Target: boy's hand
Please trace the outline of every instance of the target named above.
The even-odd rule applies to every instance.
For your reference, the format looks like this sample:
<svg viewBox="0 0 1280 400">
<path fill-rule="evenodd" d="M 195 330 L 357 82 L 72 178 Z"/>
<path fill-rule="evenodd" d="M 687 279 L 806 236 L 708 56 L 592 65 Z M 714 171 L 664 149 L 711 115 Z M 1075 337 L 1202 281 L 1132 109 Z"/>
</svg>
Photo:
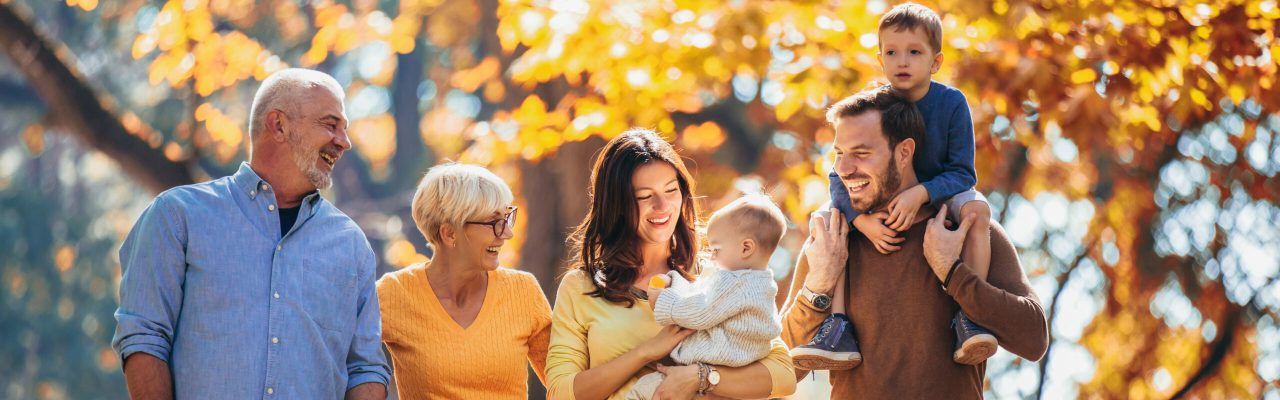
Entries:
<svg viewBox="0 0 1280 400">
<path fill-rule="evenodd" d="M 902 248 L 897 244 L 901 244 L 906 238 L 900 237 L 898 232 L 886 226 L 884 222 L 890 215 L 884 211 L 873 214 L 861 214 L 856 217 L 853 222 L 855 228 L 871 241 L 875 246 L 877 251 L 883 254 L 888 254 L 899 250 Z"/>
<path fill-rule="evenodd" d="M 890 203 L 888 207 L 889 215 L 885 225 L 892 229 L 901 232 L 909 228 L 914 221 L 917 214 L 923 205 L 927 203 L 929 199 L 929 195 L 926 189 L 921 185 L 916 185 L 897 195 Z"/>
</svg>

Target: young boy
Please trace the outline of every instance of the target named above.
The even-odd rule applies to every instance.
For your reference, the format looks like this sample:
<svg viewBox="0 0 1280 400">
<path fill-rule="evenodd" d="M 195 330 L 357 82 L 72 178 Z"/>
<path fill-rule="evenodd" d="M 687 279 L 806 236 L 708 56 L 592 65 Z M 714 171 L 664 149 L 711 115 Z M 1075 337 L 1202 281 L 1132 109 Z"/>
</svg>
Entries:
<svg viewBox="0 0 1280 400">
<path fill-rule="evenodd" d="M 959 221 L 963 215 L 972 214 L 977 217 L 966 238 L 961 257 L 980 279 L 986 280 L 990 262 L 989 205 L 985 197 L 974 189 L 976 174 L 974 166 L 975 142 L 971 117 L 964 95 L 956 89 L 931 80 L 943 61 L 940 18 L 933 10 L 915 3 L 904 3 L 893 8 L 880 19 L 878 28 L 879 48 L 878 58 L 891 86 L 917 105 L 925 120 L 926 138 L 917 147 L 912 166 L 922 183 L 898 195 L 885 211 L 864 214 L 852 209 L 848 190 L 834 170 L 829 175 L 832 203 L 884 255 L 898 250 L 897 244 L 905 240 L 897 235 L 910 227 L 921 208 L 927 205 L 947 204 L 952 220 Z M 792 350 L 795 366 L 806 369 L 850 369 L 860 364 L 861 356 L 852 335 L 853 328 L 844 313 L 844 279 L 840 280 L 832 304 L 833 312 L 811 342 Z M 974 365 L 982 362 L 996 352 L 997 341 L 989 331 L 973 323 L 961 311 L 951 321 L 957 337 L 953 359 L 960 364 Z"/>
<path fill-rule="evenodd" d="M 763 195 L 748 195 L 738 199 L 713 214 L 709 220 L 707 233 L 711 258 L 715 265 L 696 282 L 690 283 L 676 273 L 656 276 L 647 293 L 656 321 L 662 325 L 677 325 L 697 331 L 682 341 L 670 354 L 673 361 L 682 365 L 698 365 L 707 383 L 698 389 L 700 395 L 712 392 L 719 380 L 715 366 L 740 367 L 764 358 L 770 351 L 772 340 L 780 335 L 782 328 L 774 300 L 777 293 L 777 286 L 767 263 L 787 228 L 784 215 L 773 202 Z M 641 377 L 628 393 L 626 399 L 647 399 L 652 397 L 663 378 L 662 373 L 654 372 Z"/>
</svg>

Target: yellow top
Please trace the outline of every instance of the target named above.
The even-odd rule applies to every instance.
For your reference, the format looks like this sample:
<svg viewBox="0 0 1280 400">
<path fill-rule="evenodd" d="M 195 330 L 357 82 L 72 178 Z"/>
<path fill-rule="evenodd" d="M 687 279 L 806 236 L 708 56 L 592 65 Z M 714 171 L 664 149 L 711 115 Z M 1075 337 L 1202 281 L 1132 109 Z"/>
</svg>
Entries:
<svg viewBox="0 0 1280 400">
<path fill-rule="evenodd" d="M 586 295 L 595 289 L 583 270 L 572 270 L 564 276 L 558 290 L 556 304 L 552 317 L 551 343 L 548 350 L 546 379 L 549 399 L 574 399 L 573 380 L 579 372 L 601 365 L 629 351 L 658 333 L 661 328 L 655 321 L 649 305 L 638 302 L 631 308 Z M 759 361 L 768 369 L 772 382 L 771 397 L 780 397 L 794 393 L 796 377 L 788 349 L 779 337 L 771 342 L 771 350 L 767 357 Z M 649 366 L 638 372 L 608 399 L 622 399 L 639 377 L 654 371 Z"/>
<path fill-rule="evenodd" d="M 382 338 L 392 357 L 395 381 L 401 399 L 527 399 L 527 362 L 543 382 L 550 323 L 550 307 L 534 276 L 530 273 L 503 268 L 488 273 L 488 288 L 480 310 L 472 324 L 464 329 L 451 318 L 441 305 L 427 279 L 428 262 L 386 274 L 376 283 L 382 317 Z"/>
</svg>

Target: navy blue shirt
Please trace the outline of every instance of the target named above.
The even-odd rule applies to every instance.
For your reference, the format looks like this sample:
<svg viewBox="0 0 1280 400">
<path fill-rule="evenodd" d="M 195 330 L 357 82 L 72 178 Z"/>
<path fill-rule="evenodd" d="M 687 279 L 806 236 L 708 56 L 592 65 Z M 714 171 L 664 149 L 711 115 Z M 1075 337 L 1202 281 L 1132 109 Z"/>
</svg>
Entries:
<svg viewBox="0 0 1280 400">
<path fill-rule="evenodd" d="M 918 179 L 928 192 L 930 204 L 937 206 L 951 197 L 974 187 L 977 181 L 974 164 L 975 152 L 975 138 L 972 119 L 965 96 L 961 91 L 933 80 L 926 95 L 915 103 L 924 118 L 926 134 L 923 142 L 917 143 L 913 163 L 913 167 Z M 829 174 L 830 189 L 833 205 L 851 221 L 860 213 L 852 208 L 847 189 L 833 169 Z"/>
</svg>

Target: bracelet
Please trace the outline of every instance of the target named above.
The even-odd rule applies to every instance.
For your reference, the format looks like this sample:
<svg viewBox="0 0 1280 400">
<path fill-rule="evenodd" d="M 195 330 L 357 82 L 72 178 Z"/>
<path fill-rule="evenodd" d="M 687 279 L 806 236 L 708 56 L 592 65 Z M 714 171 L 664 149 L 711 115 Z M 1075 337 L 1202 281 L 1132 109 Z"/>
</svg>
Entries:
<svg viewBox="0 0 1280 400">
<path fill-rule="evenodd" d="M 707 364 L 699 362 L 697 363 L 699 370 L 699 387 L 697 393 L 698 396 L 705 396 L 709 388 L 708 381 L 708 377 L 709 373 Z"/>
<path fill-rule="evenodd" d="M 962 262 L 961 258 L 957 258 L 950 268 L 947 274 L 942 285 L 944 291 L 949 285 L 949 283 L 955 271 Z"/>
</svg>

